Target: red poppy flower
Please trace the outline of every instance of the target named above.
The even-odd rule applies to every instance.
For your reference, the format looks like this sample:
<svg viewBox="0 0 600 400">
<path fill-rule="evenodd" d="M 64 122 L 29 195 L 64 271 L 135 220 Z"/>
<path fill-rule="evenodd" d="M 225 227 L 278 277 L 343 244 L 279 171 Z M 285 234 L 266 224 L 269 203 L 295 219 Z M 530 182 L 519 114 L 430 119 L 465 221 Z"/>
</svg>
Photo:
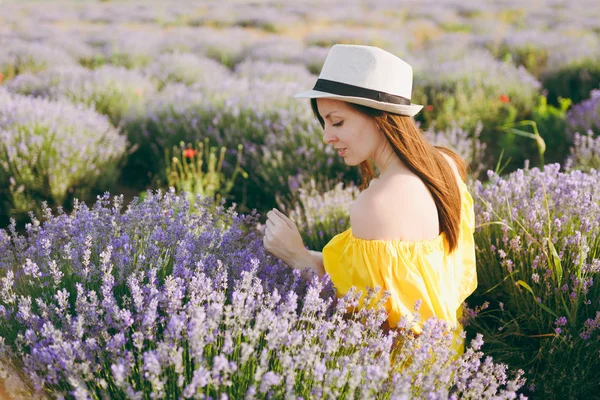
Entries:
<svg viewBox="0 0 600 400">
<path fill-rule="evenodd" d="M 499 98 L 501 102 L 505 103 L 509 103 L 509 97 L 503 94 Z"/>
<path fill-rule="evenodd" d="M 189 158 L 190 158 L 194 157 L 197 153 L 197 151 L 193 149 L 187 148 L 189 149 L 185 149 L 183 153 L 184 157 Z"/>
<path fill-rule="evenodd" d="M 426 111 L 430 112 L 434 110 L 434 106 L 432 105 L 427 105 L 425 108 Z"/>
</svg>

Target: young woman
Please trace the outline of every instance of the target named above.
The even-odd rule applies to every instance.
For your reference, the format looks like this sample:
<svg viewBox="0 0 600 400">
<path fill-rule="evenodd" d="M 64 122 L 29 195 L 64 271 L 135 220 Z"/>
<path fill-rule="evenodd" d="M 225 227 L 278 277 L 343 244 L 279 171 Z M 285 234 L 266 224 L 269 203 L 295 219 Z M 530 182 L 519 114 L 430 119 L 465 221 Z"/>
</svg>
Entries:
<svg viewBox="0 0 600 400">
<path fill-rule="evenodd" d="M 477 287 L 473 234 L 474 226 L 473 202 L 466 185 L 466 164 L 453 151 L 428 144 L 412 118 L 423 106 L 411 104 L 412 67 L 399 58 L 377 47 L 350 45 L 335 45 L 331 49 L 313 90 L 295 95 L 301 98 L 310 98 L 313 110 L 323 129 L 323 141 L 335 148 L 348 165 L 360 167 L 363 178 L 362 192 L 350 207 L 350 229 L 335 236 L 321 252 L 306 250 L 295 224 L 275 208 L 267 214 L 264 244 L 268 251 L 296 269 L 313 269 L 320 277 L 327 272 L 341 297 L 353 286 L 362 291 L 378 286 L 391 294 L 386 304 L 389 328 L 394 328 L 403 315 L 411 314 L 416 303 L 420 302 L 420 323 L 434 316 L 449 322 L 451 327 L 458 328 L 461 304 Z M 459 338 L 455 349 L 460 353 L 463 348 Z M 420 326 L 415 326 L 415 332 L 420 332 Z M 458 339 L 459 328 L 455 332 Z"/>
</svg>

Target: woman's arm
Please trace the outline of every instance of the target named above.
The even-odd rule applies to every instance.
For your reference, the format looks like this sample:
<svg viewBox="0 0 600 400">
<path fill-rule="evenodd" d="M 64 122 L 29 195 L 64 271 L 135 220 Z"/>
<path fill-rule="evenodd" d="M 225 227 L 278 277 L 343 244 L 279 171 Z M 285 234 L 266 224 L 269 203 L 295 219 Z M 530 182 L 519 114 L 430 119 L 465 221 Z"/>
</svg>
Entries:
<svg viewBox="0 0 600 400">
<path fill-rule="evenodd" d="M 322 252 L 318 252 L 313 250 L 306 250 L 301 256 L 296 258 L 289 263 L 288 264 L 294 269 L 300 270 L 304 278 L 309 278 L 307 271 L 312 270 L 321 278 L 325 275 Z"/>
</svg>

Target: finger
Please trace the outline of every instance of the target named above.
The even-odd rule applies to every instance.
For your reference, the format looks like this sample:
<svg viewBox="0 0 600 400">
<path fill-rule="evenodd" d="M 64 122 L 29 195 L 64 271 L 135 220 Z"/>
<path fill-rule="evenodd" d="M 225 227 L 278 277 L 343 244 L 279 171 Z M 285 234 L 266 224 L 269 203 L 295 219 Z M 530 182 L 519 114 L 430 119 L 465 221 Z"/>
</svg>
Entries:
<svg viewBox="0 0 600 400">
<path fill-rule="evenodd" d="M 279 211 L 278 209 L 274 208 L 273 211 L 279 218 L 283 220 L 286 224 L 287 225 L 292 228 L 295 227 L 295 223 L 289 219 L 286 215 Z"/>
<path fill-rule="evenodd" d="M 269 240 L 273 237 L 273 233 L 272 230 L 271 230 L 267 228 L 265 231 L 265 237 L 269 239 Z"/>
<path fill-rule="evenodd" d="M 269 218 L 276 219 L 281 219 L 280 213 L 276 212 L 277 210 L 274 208 L 267 213 L 267 217 Z"/>
<path fill-rule="evenodd" d="M 267 233 L 263 238 L 263 244 L 266 248 L 270 248 L 270 246 L 272 242 L 272 235 L 269 233 Z"/>
<path fill-rule="evenodd" d="M 267 220 L 267 221 L 266 225 L 271 234 L 276 234 L 276 232 L 280 231 L 282 228 L 286 226 L 284 221 L 276 217 L 271 218 L 273 219 Z"/>
<path fill-rule="evenodd" d="M 280 215 L 276 213 L 272 210 L 273 211 L 269 211 L 268 215 L 270 220 L 276 225 L 279 225 L 288 226 L 288 224 L 285 219 L 280 216 Z"/>
</svg>

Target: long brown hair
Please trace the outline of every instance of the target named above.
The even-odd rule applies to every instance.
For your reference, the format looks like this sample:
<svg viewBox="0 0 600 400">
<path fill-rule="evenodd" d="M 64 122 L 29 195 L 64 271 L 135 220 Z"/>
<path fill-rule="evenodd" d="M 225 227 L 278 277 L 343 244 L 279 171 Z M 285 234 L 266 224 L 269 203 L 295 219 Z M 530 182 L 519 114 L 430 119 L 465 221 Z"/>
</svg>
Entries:
<svg viewBox="0 0 600 400">
<path fill-rule="evenodd" d="M 391 113 L 352 103 L 346 103 L 351 107 L 365 115 L 372 117 L 381 131 L 386 137 L 393 150 L 403 163 L 424 182 L 432 195 L 437 208 L 439 221 L 439 231 L 445 233 L 451 253 L 457 246 L 460 224 L 461 201 L 460 192 L 453 169 L 442 154 L 448 155 L 455 163 L 463 181 L 466 181 L 467 165 L 458 154 L 447 148 L 434 146 L 428 142 L 411 117 Z M 370 161 L 365 159 L 359 166 L 362 177 L 361 189 L 365 189 L 375 177 L 375 171 Z M 318 111 L 316 99 L 311 99 L 311 106 L 316 117 L 324 129 L 324 121 Z"/>
</svg>

